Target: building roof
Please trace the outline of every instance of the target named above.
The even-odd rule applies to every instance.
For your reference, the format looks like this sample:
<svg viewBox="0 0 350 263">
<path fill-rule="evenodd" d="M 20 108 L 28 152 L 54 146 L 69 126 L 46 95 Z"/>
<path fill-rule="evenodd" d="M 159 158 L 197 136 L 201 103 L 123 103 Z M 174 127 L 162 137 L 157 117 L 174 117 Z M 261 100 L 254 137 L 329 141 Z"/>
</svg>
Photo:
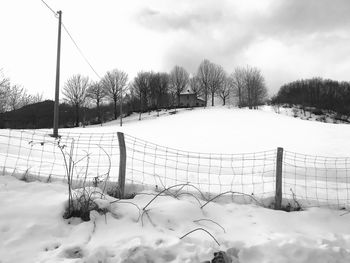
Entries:
<svg viewBox="0 0 350 263">
<path fill-rule="evenodd" d="M 184 90 L 181 94 L 180 92 L 180 95 L 189 95 L 194 94 L 195 96 L 195 93 L 191 91 L 189 89 L 185 91 Z"/>
</svg>

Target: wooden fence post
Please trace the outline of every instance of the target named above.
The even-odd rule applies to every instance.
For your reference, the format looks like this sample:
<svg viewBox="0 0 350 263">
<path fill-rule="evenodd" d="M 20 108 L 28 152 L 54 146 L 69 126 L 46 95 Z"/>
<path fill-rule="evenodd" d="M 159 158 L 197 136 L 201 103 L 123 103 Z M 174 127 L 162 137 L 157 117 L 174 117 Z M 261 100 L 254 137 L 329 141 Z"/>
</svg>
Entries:
<svg viewBox="0 0 350 263">
<path fill-rule="evenodd" d="M 282 174 L 283 156 L 283 148 L 279 147 L 277 148 L 276 167 L 276 180 L 275 199 L 275 208 L 276 210 L 280 210 L 282 206 Z"/>
<path fill-rule="evenodd" d="M 117 132 L 118 140 L 119 144 L 120 156 L 119 170 L 118 185 L 120 190 L 120 194 L 121 194 L 120 198 L 124 198 L 125 182 L 126 164 L 126 149 L 124 135 L 122 132 Z"/>
</svg>

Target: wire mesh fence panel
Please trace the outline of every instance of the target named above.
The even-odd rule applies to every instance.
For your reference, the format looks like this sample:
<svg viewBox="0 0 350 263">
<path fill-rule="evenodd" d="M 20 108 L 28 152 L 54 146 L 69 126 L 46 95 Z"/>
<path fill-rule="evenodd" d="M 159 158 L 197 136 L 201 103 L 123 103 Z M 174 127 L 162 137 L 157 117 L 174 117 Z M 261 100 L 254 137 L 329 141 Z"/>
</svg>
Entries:
<svg viewBox="0 0 350 263">
<path fill-rule="evenodd" d="M 162 146 L 152 143 L 127 135 L 125 135 L 125 139 L 127 151 L 127 171 L 126 180 L 130 183 L 135 183 L 149 186 L 166 188 L 173 185 L 190 183 L 199 189 L 204 193 L 213 194 L 218 194 L 230 191 L 253 195 L 257 197 L 262 198 L 274 196 L 276 150 L 255 153 L 231 154 L 204 153 L 184 151 Z"/>
<path fill-rule="evenodd" d="M 251 153 L 229 154 L 191 152 L 158 145 L 129 135 L 124 135 L 126 151 L 126 184 L 148 188 L 156 188 L 161 189 L 180 184 L 190 184 L 208 196 L 229 192 L 235 192 L 253 196 L 259 200 L 275 196 L 276 180 L 276 159 L 277 151 L 273 150 Z M 91 133 L 88 129 L 84 132 L 61 129 L 59 138 L 50 137 L 50 132 L 45 130 L 0 130 L 0 168 L 3 174 L 29 174 L 35 177 L 47 179 L 57 178 L 65 179 L 70 158 L 74 163 L 74 179 L 81 179 L 103 181 L 108 175 L 108 180 L 118 182 L 120 153 L 117 133 Z M 340 208 L 350 208 L 350 202 L 350 158 L 316 156 L 284 151 L 282 165 L 282 193 L 284 199 L 300 201 L 304 206 L 328 206 Z M 183 190 L 191 190 L 188 185 Z"/>
<path fill-rule="evenodd" d="M 0 163 L 3 173 L 18 174 L 29 174 L 41 178 L 59 178 L 64 179 L 66 175 L 66 169 L 70 159 L 74 164 L 74 170 L 73 174 L 75 179 L 100 180 L 106 176 L 108 172 L 112 180 L 118 180 L 119 160 L 119 151 L 118 140 L 116 140 L 116 133 L 102 134 L 95 133 L 91 134 L 85 133 L 80 133 L 62 130 L 59 138 L 53 138 L 48 131 L 42 130 L 3 130 L 0 134 Z"/>
<path fill-rule="evenodd" d="M 286 151 L 284 155 L 283 164 L 283 189 L 284 197 L 289 198 L 295 198 L 307 206 L 311 205 L 324 206 L 328 206 L 340 208 L 350 208 L 350 197 L 349 193 L 350 183 L 350 158 L 346 157 L 334 157 L 316 156 L 308 155 Z"/>
</svg>

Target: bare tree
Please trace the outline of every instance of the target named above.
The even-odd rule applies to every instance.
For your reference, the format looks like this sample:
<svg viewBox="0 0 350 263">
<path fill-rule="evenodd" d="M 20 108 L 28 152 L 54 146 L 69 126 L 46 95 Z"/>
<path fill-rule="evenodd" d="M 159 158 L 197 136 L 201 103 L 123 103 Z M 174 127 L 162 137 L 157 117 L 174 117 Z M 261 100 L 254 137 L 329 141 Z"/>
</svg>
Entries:
<svg viewBox="0 0 350 263">
<path fill-rule="evenodd" d="M 1 87 L 0 88 L 0 113 L 4 112 L 8 110 L 8 103 L 9 93 L 10 91 L 8 86 L 3 86 Z"/>
<path fill-rule="evenodd" d="M 0 71 L 0 112 L 11 110 L 15 110 L 19 109 L 22 105 L 22 102 L 24 90 L 20 85 L 15 85 L 11 86 L 9 78 L 4 77 L 2 70 L 1 68 Z"/>
<path fill-rule="evenodd" d="M 248 66 L 244 68 L 236 68 L 234 72 L 231 74 L 232 84 L 235 90 L 239 100 L 238 105 L 240 107 L 247 106 L 251 109 L 256 107 L 263 102 L 267 95 L 267 91 L 264 78 L 261 73 L 260 70 L 254 67 Z"/>
<path fill-rule="evenodd" d="M 160 78 L 158 94 L 158 105 L 162 107 L 168 105 L 169 97 L 168 99 L 168 94 L 170 82 L 170 77 L 168 73 L 158 73 Z M 159 112 L 158 115 L 159 117 Z"/>
<path fill-rule="evenodd" d="M 105 91 L 101 83 L 96 81 L 91 84 L 87 90 L 87 96 L 90 100 L 96 104 L 97 111 L 98 123 L 102 123 L 101 112 L 100 105 L 103 99 L 106 95 Z"/>
<path fill-rule="evenodd" d="M 36 94 L 31 96 L 31 103 L 38 103 L 43 101 L 43 96 L 42 92 L 40 95 L 40 93 L 36 93 Z"/>
<path fill-rule="evenodd" d="M 266 86 L 264 77 L 262 75 L 260 70 L 256 69 L 255 69 L 254 73 L 253 86 L 254 84 L 253 93 L 253 105 L 256 110 L 258 106 L 264 103 L 266 98 L 268 94 Z"/>
<path fill-rule="evenodd" d="M 170 73 L 170 85 L 173 92 L 176 96 L 177 100 L 177 107 L 179 107 L 180 103 L 180 95 L 186 88 L 189 82 L 189 75 L 187 71 L 183 68 L 179 66 L 175 66 Z"/>
<path fill-rule="evenodd" d="M 27 92 L 24 88 L 19 85 L 15 85 L 11 86 L 9 78 L 4 77 L 2 70 L 1 68 L 0 70 L 0 112 L 3 112 L 9 110 L 15 110 L 27 105 L 35 103 L 42 101 L 42 95 L 37 94 L 33 96 L 33 95 L 28 94 Z"/>
<path fill-rule="evenodd" d="M 191 89 L 194 94 L 195 92 L 195 94 L 197 98 L 202 95 L 202 87 L 199 79 L 198 76 L 192 76 L 189 81 L 189 84 Z"/>
<path fill-rule="evenodd" d="M 118 99 L 120 99 L 122 94 L 125 90 L 127 87 L 127 83 L 128 77 L 127 73 L 117 69 L 113 69 L 115 70 L 109 71 L 107 72 L 103 78 L 101 84 L 102 82 L 103 89 L 105 90 L 106 96 L 110 98 L 114 103 L 114 118 L 117 119 L 117 103 Z"/>
<path fill-rule="evenodd" d="M 8 102 L 10 110 L 16 110 L 20 108 L 23 104 L 23 95 L 25 91 L 24 88 L 19 85 L 13 85 L 9 90 L 8 98 Z"/>
<path fill-rule="evenodd" d="M 205 105 L 207 105 L 208 96 L 210 84 L 211 76 L 211 64 L 212 64 L 209 60 L 205 59 L 201 62 L 201 63 L 198 69 L 197 74 L 198 81 L 200 82 L 201 88 L 204 94 Z"/>
<path fill-rule="evenodd" d="M 245 72 L 244 68 L 237 67 L 231 75 L 230 74 L 231 85 L 236 94 L 236 95 L 238 98 L 238 107 L 240 108 L 244 106 L 243 97 L 243 93 L 245 86 Z"/>
<path fill-rule="evenodd" d="M 19 107 L 23 107 L 34 103 L 34 96 L 27 93 L 27 90 L 23 89 L 22 94 L 20 100 Z"/>
<path fill-rule="evenodd" d="M 237 97 L 238 97 L 238 107 L 240 108 L 244 106 L 243 101 L 243 92 L 245 83 L 244 78 L 244 69 L 242 68 L 236 67 L 238 68 L 235 68 L 234 72 L 231 73 L 230 77 L 231 85 L 232 89 Z"/>
<path fill-rule="evenodd" d="M 0 69 L 0 88 L 4 87 L 8 87 L 10 85 L 10 81 L 9 78 L 6 78 L 3 73 L 3 71 L 4 70 Z"/>
<path fill-rule="evenodd" d="M 209 89 L 211 93 L 212 102 L 212 106 L 214 106 L 214 99 L 215 95 L 223 84 L 224 84 L 226 77 L 226 75 L 223 68 L 219 65 L 218 65 L 211 63 L 209 67 L 211 73 L 210 74 L 211 77 L 209 81 Z"/>
<path fill-rule="evenodd" d="M 144 110 L 145 106 L 147 107 L 148 103 L 149 85 L 151 84 L 149 83 L 150 77 L 149 78 L 150 73 L 148 72 L 139 72 L 135 78 L 132 86 L 133 88 L 133 93 L 138 97 L 140 105 L 139 120 L 141 120 L 141 115 Z"/>
<path fill-rule="evenodd" d="M 10 80 L 4 76 L 2 71 L 0 68 L 0 113 L 6 111 L 8 107 L 8 100 L 10 89 Z"/>
<path fill-rule="evenodd" d="M 164 105 L 164 103 L 167 98 L 167 94 L 169 86 L 169 77 L 167 73 L 153 73 L 153 72 L 149 74 L 149 95 L 152 106 L 153 107 L 157 110 L 157 116 L 159 116 L 159 108 Z"/>
<path fill-rule="evenodd" d="M 66 81 L 64 88 L 62 92 L 65 97 L 67 102 L 72 105 L 75 109 L 76 121 L 75 125 L 79 127 L 79 111 L 81 107 L 83 107 L 86 101 L 87 95 L 87 90 L 89 86 L 89 79 L 88 77 L 84 77 L 79 74 L 78 75 L 74 75 Z"/>
<path fill-rule="evenodd" d="M 249 109 L 253 109 L 251 108 L 257 109 L 258 105 L 261 104 L 266 97 L 267 95 L 267 89 L 266 89 L 264 77 L 262 75 L 260 70 L 254 67 L 247 66 L 245 70 L 245 78 Z"/>
<path fill-rule="evenodd" d="M 21 97 L 20 96 L 19 108 L 22 107 L 36 103 L 41 102 L 42 100 L 43 95 L 38 93 L 35 95 L 28 94 L 26 89 L 23 89 Z"/>
<path fill-rule="evenodd" d="M 222 85 L 219 86 L 218 93 L 219 96 L 222 100 L 223 101 L 223 105 L 226 105 L 226 100 L 229 96 L 231 91 L 232 86 L 231 85 L 232 82 L 230 78 L 226 76 L 226 72 L 225 74 L 225 78 L 222 84 Z"/>
<path fill-rule="evenodd" d="M 148 84 L 149 82 L 148 103 L 149 103 L 148 108 L 149 110 L 153 109 L 157 109 L 157 100 L 159 87 L 159 83 L 160 79 L 159 80 L 159 75 L 153 72 L 149 72 L 148 77 L 149 79 Z M 150 111 L 149 112 L 150 114 Z"/>
</svg>

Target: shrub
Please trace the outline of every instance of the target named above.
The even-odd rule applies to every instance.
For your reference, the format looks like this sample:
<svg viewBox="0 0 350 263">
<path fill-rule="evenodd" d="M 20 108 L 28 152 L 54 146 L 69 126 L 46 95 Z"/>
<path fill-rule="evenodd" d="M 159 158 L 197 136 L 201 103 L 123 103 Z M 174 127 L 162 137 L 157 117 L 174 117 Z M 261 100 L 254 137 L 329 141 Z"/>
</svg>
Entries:
<svg viewBox="0 0 350 263">
<path fill-rule="evenodd" d="M 105 207 L 101 207 L 95 200 L 101 200 L 104 195 L 102 190 L 96 186 L 101 182 L 98 176 L 93 179 L 92 184 L 94 186 L 89 186 L 89 182 L 87 182 L 87 177 L 89 165 L 89 154 L 87 153 L 85 157 L 76 162 L 73 157 L 74 147 L 74 140 L 73 138 L 71 145 L 69 153 L 65 151 L 66 145 L 61 145 L 59 139 L 57 144 L 63 156 L 66 172 L 67 177 L 68 195 L 68 200 L 65 211 L 62 217 L 66 219 L 73 217 L 78 217 L 85 221 L 90 221 L 90 212 L 94 210 L 100 213 L 107 213 Z M 86 163 L 85 172 L 82 183 L 82 187 L 78 189 L 73 190 L 74 177 L 74 173 L 77 163 L 82 161 L 82 160 L 86 159 Z M 109 168 L 108 170 L 105 183 L 106 184 L 109 177 Z"/>
</svg>

